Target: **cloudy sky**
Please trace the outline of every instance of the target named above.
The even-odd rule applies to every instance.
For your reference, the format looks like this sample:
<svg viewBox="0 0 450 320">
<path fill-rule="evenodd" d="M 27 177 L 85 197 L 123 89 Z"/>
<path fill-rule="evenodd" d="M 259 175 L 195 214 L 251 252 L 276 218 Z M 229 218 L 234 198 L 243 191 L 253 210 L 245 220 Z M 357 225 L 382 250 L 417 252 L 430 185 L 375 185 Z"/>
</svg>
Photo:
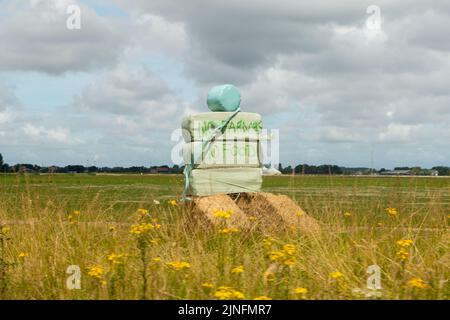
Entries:
<svg viewBox="0 0 450 320">
<path fill-rule="evenodd" d="M 280 160 L 284 165 L 300 163 L 318 164 L 329 163 L 347 166 L 370 166 L 370 155 L 373 150 L 374 167 L 450 165 L 450 6 L 449 0 L 302 1 L 296 0 L 251 0 L 247 1 L 175 0 L 77 0 L 0 0 L 0 151 L 8 163 L 33 163 L 41 165 L 63 165 L 72 164 L 122 166 L 170 163 L 170 150 L 176 143 L 170 140 L 172 131 L 180 127 L 181 118 L 188 114 L 208 111 L 205 101 L 208 89 L 217 84 L 232 83 L 240 89 L 242 96 L 242 110 L 262 113 L 264 127 L 280 129 Z M 76 4 L 81 10 L 81 29 L 67 29 L 67 7 Z"/>
</svg>

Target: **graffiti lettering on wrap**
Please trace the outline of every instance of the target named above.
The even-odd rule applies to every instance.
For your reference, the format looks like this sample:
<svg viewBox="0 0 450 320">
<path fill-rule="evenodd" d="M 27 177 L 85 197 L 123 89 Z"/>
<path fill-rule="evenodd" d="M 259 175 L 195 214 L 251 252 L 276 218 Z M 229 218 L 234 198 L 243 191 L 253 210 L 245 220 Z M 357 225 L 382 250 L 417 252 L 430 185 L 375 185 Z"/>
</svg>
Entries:
<svg viewBox="0 0 450 320">
<path fill-rule="evenodd" d="M 236 122 L 231 120 L 227 127 L 226 131 L 239 131 L 246 132 L 251 130 L 260 133 L 262 129 L 262 121 L 251 121 L 247 122 L 240 120 Z M 213 130 L 223 124 L 226 121 L 216 121 L 211 120 L 207 121 L 202 121 L 200 126 L 202 134 Z"/>
</svg>

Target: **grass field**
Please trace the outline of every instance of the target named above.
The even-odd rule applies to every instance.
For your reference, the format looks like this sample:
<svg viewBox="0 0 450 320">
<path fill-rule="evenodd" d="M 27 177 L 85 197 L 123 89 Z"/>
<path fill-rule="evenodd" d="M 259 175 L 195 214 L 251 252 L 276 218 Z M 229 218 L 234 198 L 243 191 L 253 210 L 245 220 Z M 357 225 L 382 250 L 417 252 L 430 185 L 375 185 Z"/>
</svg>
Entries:
<svg viewBox="0 0 450 320">
<path fill-rule="evenodd" d="M 264 177 L 264 191 L 287 194 L 323 226 L 320 234 L 304 235 L 293 229 L 281 232 L 224 232 L 192 228 L 179 198 L 182 190 L 183 177 L 166 175 L 0 175 L 0 299 L 265 299 L 448 299 L 450 293 L 448 280 L 450 263 L 448 223 L 450 219 L 450 178 L 302 176 Z M 380 266 L 381 273 L 381 290 L 366 289 L 367 268 L 372 265 Z M 69 290 L 66 283 L 71 274 L 66 272 L 70 265 L 79 266 L 81 273 L 81 288 Z M 76 266 L 68 271 L 76 272 Z"/>
</svg>

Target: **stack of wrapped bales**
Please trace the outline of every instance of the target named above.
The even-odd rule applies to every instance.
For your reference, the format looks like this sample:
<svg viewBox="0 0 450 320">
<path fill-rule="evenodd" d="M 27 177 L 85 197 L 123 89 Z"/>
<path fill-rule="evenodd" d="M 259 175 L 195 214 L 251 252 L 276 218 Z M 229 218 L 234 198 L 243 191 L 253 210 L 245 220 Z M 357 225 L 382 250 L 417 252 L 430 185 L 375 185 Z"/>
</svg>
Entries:
<svg viewBox="0 0 450 320">
<path fill-rule="evenodd" d="M 208 98 L 208 105 L 213 112 L 202 113 L 189 116 L 183 119 L 182 126 L 185 143 L 183 150 L 183 154 L 185 165 L 191 169 L 186 172 L 187 186 L 186 194 L 202 196 L 224 193 L 258 192 L 261 188 L 262 180 L 262 156 L 260 140 L 262 125 L 261 116 L 256 113 L 242 112 L 236 111 L 239 107 L 240 97 L 236 107 L 230 106 L 230 92 L 223 91 L 223 86 L 219 86 L 210 91 Z M 216 88 L 221 88 L 222 92 L 214 93 Z M 220 132 L 216 129 L 226 124 Z M 237 89 L 233 88 L 232 93 L 236 93 Z M 230 108 L 225 108 L 221 103 Z"/>
</svg>

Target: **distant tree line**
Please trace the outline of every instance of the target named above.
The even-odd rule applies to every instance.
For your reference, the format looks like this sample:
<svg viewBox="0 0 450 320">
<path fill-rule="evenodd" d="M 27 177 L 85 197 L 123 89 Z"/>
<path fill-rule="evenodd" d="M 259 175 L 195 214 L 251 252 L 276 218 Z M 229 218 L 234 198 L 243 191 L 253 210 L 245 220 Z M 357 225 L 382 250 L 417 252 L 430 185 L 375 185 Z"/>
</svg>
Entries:
<svg viewBox="0 0 450 320">
<path fill-rule="evenodd" d="M 415 167 L 397 167 L 393 169 L 396 170 L 407 170 L 411 171 L 411 174 L 416 175 L 430 175 L 432 170 L 433 171 L 437 171 L 439 176 L 446 176 L 450 175 L 450 167 L 442 166 L 437 166 L 430 168 L 432 169 L 422 168 L 417 166 Z"/>
<path fill-rule="evenodd" d="M 377 170 L 366 167 L 345 167 L 329 164 L 314 166 L 316 165 L 301 164 L 294 167 L 290 166 L 284 167 L 280 163 L 278 170 L 284 174 L 320 174 L 343 175 L 361 175 L 382 174 L 388 172 L 394 174 L 398 172 L 405 173 L 412 175 L 422 175 L 426 176 L 431 175 L 436 172 L 440 176 L 450 176 L 450 167 L 444 166 L 435 166 L 430 169 L 426 168 L 422 168 L 417 166 L 413 167 L 396 167 L 392 170 L 388 170 L 384 168 Z"/>
<path fill-rule="evenodd" d="M 288 166 L 284 168 L 283 167 L 281 163 L 278 168 L 279 171 L 284 174 L 294 174 L 292 173 L 299 174 L 343 174 L 344 172 L 343 168 L 336 165 L 319 165 L 319 166 L 304 164 L 300 164 L 292 168 L 292 166 Z"/>
<path fill-rule="evenodd" d="M 184 166 L 175 165 L 171 166 L 166 165 L 145 167 L 146 166 L 116 167 L 103 167 L 78 165 L 56 166 L 40 166 L 32 164 L 16 164 L 11 166 L 4 162 L 2 154 L 0 152 L 0 172 L 7 173 L 101 173 L 116 173 L 171 174 L 179 174 L 183 172 Z M 284 167 L 279 163 L 278 170 L 284 174 L 307 174 L 330 175 L 357 175 L 380 174 L 390 171 L 384 168 L 376 170 L 365 167 L 353 167 L 351 168 L 328 164 L 315 166 L 317 165 L 300 164 L 294 167 L 290 166 Z M 418 167 L 396 167 L 393 171 L 407 171 L 414 175 L 432 175 L 433 170 L 437 172 L 439 176 L 450 176 L 450 167 L 444 166 L 436 166 L 430 169 Z"/>
</svg>

